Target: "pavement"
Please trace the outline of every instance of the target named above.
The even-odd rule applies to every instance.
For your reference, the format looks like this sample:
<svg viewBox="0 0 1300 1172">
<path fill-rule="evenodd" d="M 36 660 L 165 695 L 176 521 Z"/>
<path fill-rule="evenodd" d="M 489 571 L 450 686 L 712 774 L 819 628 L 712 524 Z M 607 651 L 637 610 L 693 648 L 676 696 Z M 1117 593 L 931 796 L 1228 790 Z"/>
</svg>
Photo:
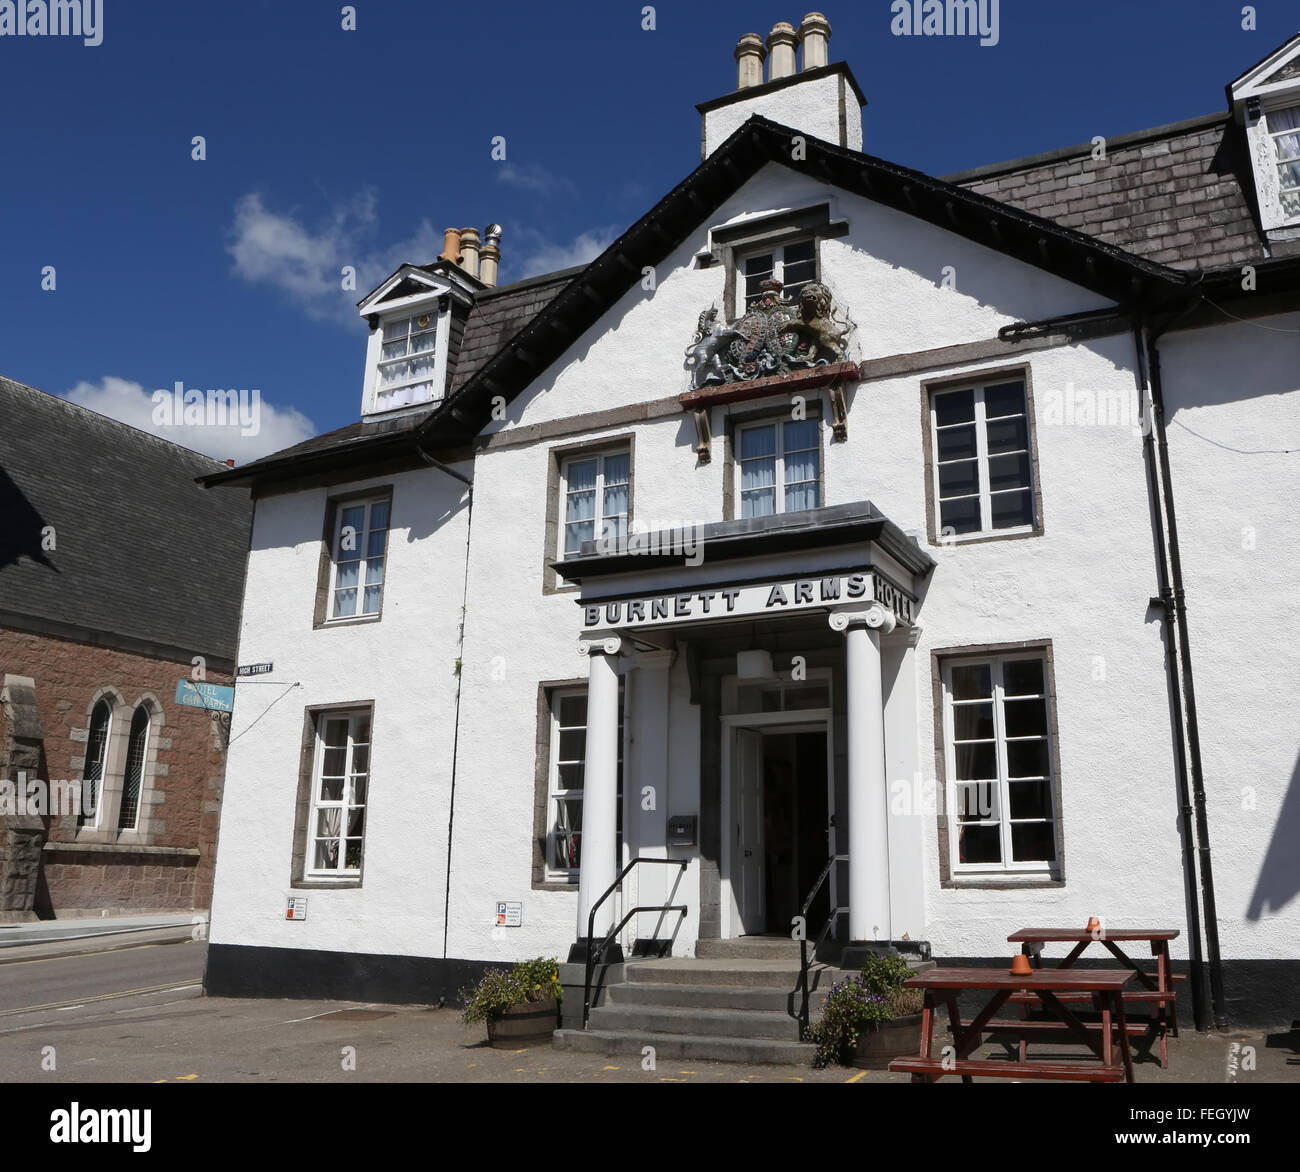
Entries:
<svg viewBox="0 0 1300 1172">
<path fill-rule="evenodd" d="M 201 978 L 207 945 L 186 935 L 177 943 L 147 940 L 150 933 L 177 932 L 179 925 L 167 925 L 83 941 L 78 955 L 39 955 L 38 949 L 69 946 L 65 940 L 36 943 L 6 953 L 0 975 L 0 1082 L 44 1083 L 265 1082 L 647 1083 L 852 1083 L 907 1082 L 907 1076 L 884 1072 L 667 1060 L 648 1063 L 637 1057 L 560 1052 L 546 1044 L 505 1050 L 487 1047 L 483 1026 L 464 1026 L 455 1010 L 421 1006 L 311 1000 L 209 998 L 202 995 Z M 1170 1043 L 1170 1069 L 1148 1060 L 1136 1064 L 1137 1083 L 1247 1084 L 1257 1082 L 1300 1082 L 1300 1035 L 1287 1025 L 1274 1030 L 1184 1035 Z M 980 1056 L 1008 1055 L 1004 1046 L 986 1046 Z M 1078 1052 L 1061 1047 L 1062 1058 Z"/>
<path fill-rule="evenodd" d="M 186 912 L 139 916 L 112 916 L 0 924 L 0 965 L 39 958 L 46 959 L 136 947 L 143 943 L 169 943 L 205 939 L 208 920 L 207 912 Z"/>
</svg>

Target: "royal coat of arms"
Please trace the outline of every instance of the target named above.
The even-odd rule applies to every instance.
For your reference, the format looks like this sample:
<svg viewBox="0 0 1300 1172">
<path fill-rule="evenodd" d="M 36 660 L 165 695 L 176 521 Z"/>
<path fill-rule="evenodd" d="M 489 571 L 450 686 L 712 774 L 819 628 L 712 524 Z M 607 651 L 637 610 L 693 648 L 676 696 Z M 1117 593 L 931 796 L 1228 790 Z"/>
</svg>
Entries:
<svg viewBox="0 0 1300 1172">
<path fill-rule="evenodd" d="M 694 343 L 686 350 L 687 366 L 692 372 L 693 389 L 698 390 L 707 385 L 752 380 L 843 361 L 845 354 L 844 340 L 854 327 L 834 312 L 831 293 L 826 286 L 813 281 L 803 287 L 796 302 L 784 294 L 781 282 L 771 279 L 762 282 L 763 293 L 740 318 L 730 323 L 718 323 L 716 305 L 700 314 Z"/>
</svg>

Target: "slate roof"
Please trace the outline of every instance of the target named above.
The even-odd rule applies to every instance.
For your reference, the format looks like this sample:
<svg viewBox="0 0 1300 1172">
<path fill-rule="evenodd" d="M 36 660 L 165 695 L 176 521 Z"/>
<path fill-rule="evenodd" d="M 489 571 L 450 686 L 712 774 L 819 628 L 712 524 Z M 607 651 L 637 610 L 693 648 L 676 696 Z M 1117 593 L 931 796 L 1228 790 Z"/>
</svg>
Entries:
<svg viewBox="0 0 1300 1172">
<path fill-rule="evenodd" d="M 1092 159 L 1092 143 L 945 176 L 948 181 L 1041 216 L 1159 263 L 1183 270 L 1221 268 L 1268 257 L 1252 205 L 1253 180 L 1242 132 L 1227 114 L 1216 114 L 1107 140 L 1105 161 Z"/>
<path fill-rule="evenodd" d="M 112 645 L 114 634 L 228 662 L 235 657 L 252 509 L 246 492 L 206 493 L 194 479 L 223 466 L 219 462 L 24 384 L 0 376 L 0 566 L 0 625 L 9 615 L 48 620 L 94 632 L 95 641 Z M 54 526 L 55 549 L 42 551 L 42 529 Z"/>
</svg>

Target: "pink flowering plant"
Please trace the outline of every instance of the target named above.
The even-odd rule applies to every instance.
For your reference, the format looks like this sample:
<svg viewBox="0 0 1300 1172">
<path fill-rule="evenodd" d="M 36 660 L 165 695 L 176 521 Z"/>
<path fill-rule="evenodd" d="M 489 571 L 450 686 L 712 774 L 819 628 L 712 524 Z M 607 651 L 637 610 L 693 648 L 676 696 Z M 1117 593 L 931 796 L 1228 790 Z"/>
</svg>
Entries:
<svg viewBox="0 0 1300 1172">
<path fill-rule="evenodd" d="M 558 1003 L 562 998 L 562 988 L 558 975 L 558 960 L 540 957 L 535 959 L 517 963 L 507 970 L 495 968 L 487 969 L 477 985 L 460 991 L 463 1008 L 463 1021 L 467 1024 L 489 1021 L 498 1017 L 507 1009 L 518 1005 L 544 1001 L 553 997 Z"/>
</svg>

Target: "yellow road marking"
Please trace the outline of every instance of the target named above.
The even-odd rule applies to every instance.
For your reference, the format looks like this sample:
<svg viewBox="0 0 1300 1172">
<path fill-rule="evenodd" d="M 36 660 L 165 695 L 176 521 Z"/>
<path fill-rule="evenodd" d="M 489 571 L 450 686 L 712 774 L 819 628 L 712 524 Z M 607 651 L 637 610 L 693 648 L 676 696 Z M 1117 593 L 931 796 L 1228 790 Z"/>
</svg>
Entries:
<svg viewBox="0 0 1300 1172">
<path fill-rule="evenodd" d="M 182 1076 L 177 1076 L 177 1081 L 190 1081 L 199 1078 L 198 1073 Z"/>
<path fill-rule="evenodd" d="M 608 1071 L 615 1071 L 621 1068 L 617 1066 L 607 1065 L 601 1069 Z"/>
<path fill-rule="evenodd" d="M 848 1083 L 855 1083 L 865 1076 L 868 1071 L 864 1070 L 845 1081 Z"/>
</svg>

